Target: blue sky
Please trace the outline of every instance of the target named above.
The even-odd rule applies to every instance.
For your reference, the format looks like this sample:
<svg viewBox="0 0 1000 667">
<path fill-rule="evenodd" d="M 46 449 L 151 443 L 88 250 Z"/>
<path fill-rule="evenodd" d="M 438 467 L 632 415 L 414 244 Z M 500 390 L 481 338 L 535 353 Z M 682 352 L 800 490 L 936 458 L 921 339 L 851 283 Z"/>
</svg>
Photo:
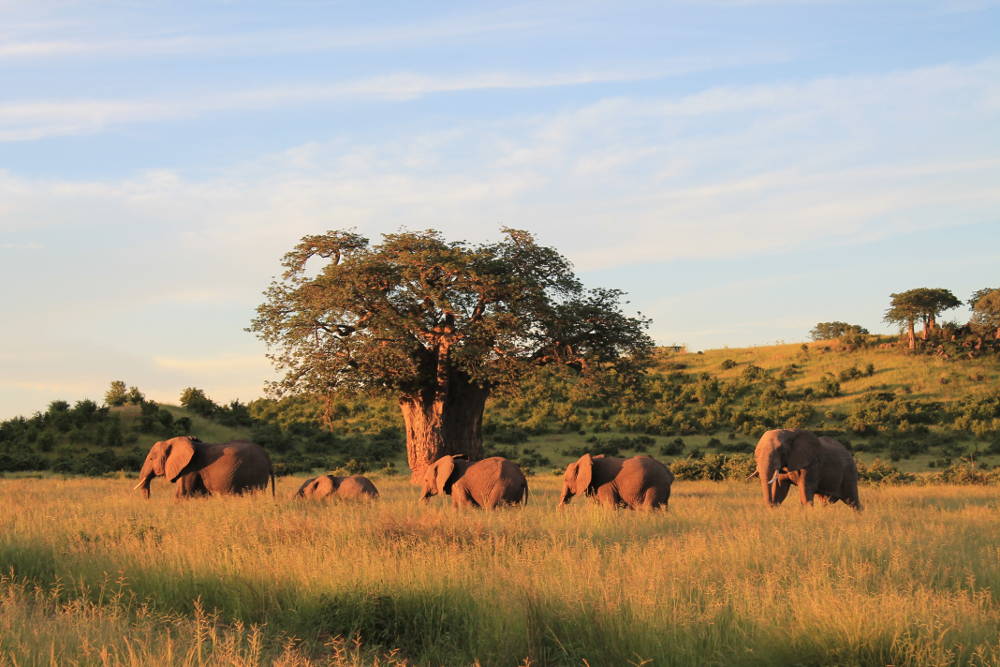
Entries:
<svg viewBox="0 0 1000 667">
<path fill-rule="evenodd" d="M 402 228 L 439 228 L 452 238 L 495 239 L 501 226 L 524 227 L 568 255 L 587 284 L 626 289 L 633 306 L 652 318 L 655 339 L 697 349 L 803 340 L 816 321 L 847 320 L 878 331 L 889 293 L 919 286 L 948 287 L 964 300 L 975 289 L 1000 283 L 1000 2 L 981 0 L 873 2 L 769 1 L 452 3 L 0 1 L 0 273 L 6 316 L 0 331 L 0 417 L 32 413 L 54 399 L 100 398 L 111 380 L 122 379 L 157 400 L 175 402 L 184 386 L 202 386 L 216 401 L 256 398 L 270 372 L 261 344 L 244 331 L 282 255 L 304 234 L 351 226 L 372 237 Z M 968 313 L 958 308 L 944 318 L 963 320 Z"/>
</svg>

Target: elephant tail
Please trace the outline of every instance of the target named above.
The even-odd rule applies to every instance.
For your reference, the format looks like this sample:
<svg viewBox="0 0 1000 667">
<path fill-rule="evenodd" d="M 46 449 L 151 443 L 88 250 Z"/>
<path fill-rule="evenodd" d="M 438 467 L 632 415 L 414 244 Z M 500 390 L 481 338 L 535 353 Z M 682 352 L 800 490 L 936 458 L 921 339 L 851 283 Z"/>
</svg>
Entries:
<svg viewBox="0 0 1000 667">
<path fill-rule="evenodd" d="M 525 483 L 522 498 L 523 503 L 525 506 L 528 504 L 529 490 L 529 486 L 526 480 Z"/>
<path fill-rule="evenodd" d="M 276 495 L 275 488 L 275 476 L 273 470 L 272 470 L 270 474 L 270 483 L 271 487 L 272 497 L 273 499 Z"/>
</svg>

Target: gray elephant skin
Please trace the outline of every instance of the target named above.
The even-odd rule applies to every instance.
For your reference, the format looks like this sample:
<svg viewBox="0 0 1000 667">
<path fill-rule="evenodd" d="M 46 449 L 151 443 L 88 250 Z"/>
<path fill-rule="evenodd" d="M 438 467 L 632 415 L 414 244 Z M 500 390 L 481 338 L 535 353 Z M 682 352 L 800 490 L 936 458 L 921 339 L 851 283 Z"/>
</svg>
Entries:
<svg viewBox="0 0 1000 667">
<path fill-rule="evenodd" d="M 421 500 L 443 493 L 451 496 L 455 507 L 477 507 L 492 509 L 502 504 L 507 505 L 527 503 L 528 489 L 527 480 L 518 465 L 502 457 L 492 457 L 475 462 L 471 462 L 459 456 L 445 455 L 424 469 Z"/>
<path fill-rule="evenodd" d="M 294 494 L 294 498 L 303 498 L 313 500 L 335 499 L 346 500 L 373 500 L 379 497 L 379 493 L 376 487 L 368 478 L 358 475 L 345 477 L 329 475 L 327 474 L 306 480 Z"/>
<path fill-rule="evenodd" d="M 585 454 L 577 461 L 568 465 L 564 475 L 564 485 L 559 502 L 560 506 L 566 504 L 575 495 L 591 496 L 604 506 L 646 510 L 668 507 L 670 492 L 674 476 L 665 465 L 648 456 L 641 455 L 627 458 Z"/>
<path fill-rule="evenodd" d="M 133 488 L 141 489 L 147 499 L 150 494 L 150 483 L 153 478 L 162 476 L 175 485 L 175 494 L 177 498 L 205 495 L 239 494 L 265 489 L 270 479 L 272 496 L 274 495 L 274 475 L 270 458 L 261 446 L 247 441 L 238 441 L 216 444 L 202 442 L 195 437 L 181 436 L 158 442 L 151 447 L 139 474 L 139 483 Z"/>
<path fill-rule="evenodd" d="M 800 429 L 777 429 L 764 432 L 755 448 L 755 457 L 763 498 L 767 505 L 774 507 L 780 504 L 788 494 L 791 484 L 798 487 L 800 502 L 804 505 L 811 505 L 815 497 L 825 504 L 840 501 L 857 510 L 863 509 L 858 494 L 858 472 L 853 456 L 842 444 L 832 438 L 816 435 L 809 431 Z"/>
</svg>

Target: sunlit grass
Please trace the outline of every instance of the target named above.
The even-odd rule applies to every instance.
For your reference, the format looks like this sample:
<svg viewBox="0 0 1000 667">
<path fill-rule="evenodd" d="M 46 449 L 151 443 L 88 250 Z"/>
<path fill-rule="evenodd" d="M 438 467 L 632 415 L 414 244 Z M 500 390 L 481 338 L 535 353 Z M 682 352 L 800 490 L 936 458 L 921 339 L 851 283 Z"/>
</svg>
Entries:
<svg viewBox="0 0 1000 667">
<path fill-rule="evenodd" d="M 1000 490 L 994 487 L 902 487 L 861 490 L 867 510 L 859 515 L 840 506 L 805 511 L 790 503 L 772 512 L 760 506 L 755 485 L 678 481 L 667 513 L 612 512 L 578 500 L 560 511 L 555 508 L 558 480 L 535 476 L 529 507 L 496 512 L 456 511 L 442 500 L 419 505 L 415 488 L 400 479 L 377 480 L 383 498 L 373 507 L 340 504 L 322 505 L 286 500 L 300 480 L 281 479 L 277 501 L 267 496 L 174 501 L 165 483 L 155 484 L 149 503 L 128 493 L 128 480 L 0 480 L 0 564 L 9 575 L 2 583 L 3 619 L 0 623 L 0 663 L 150 664 L 150 656 L 170 655 L 156 664 L 366 664 L 405 659 L 424 664 L 572 664 L 611 665 L 653 659 L 655 664 L 995 664 L 1000 661 Z M 360 634 L 360 649 L 349 640 Z"/>
</svg>

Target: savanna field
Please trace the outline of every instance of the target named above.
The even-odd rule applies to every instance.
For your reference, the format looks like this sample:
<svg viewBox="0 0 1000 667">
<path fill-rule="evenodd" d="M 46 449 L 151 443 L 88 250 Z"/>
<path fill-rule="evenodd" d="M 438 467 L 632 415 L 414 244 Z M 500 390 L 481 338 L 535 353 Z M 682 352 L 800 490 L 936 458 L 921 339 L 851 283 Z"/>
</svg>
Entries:
<svg viewBox="0 0 1000 667">
<path fill-rule="evenodd" d="M 0 479 L 0 561 L 8 565 L 0 583 L 0 664 L 199 665 L 203 664 L 362 665 L 372 664 L 485 665 L 994 665 L 1000 663 L 1000 490 L 997 486 L 863 486 L 863 514 L 839 505 L 802 510 L 793 498 L 774 511 L 762 507 L 757 483 L 676 481 L 669 511 L 649 514 L 602 509 L 580 498 L 559 511 L 555 506 L 561 480 L 548 474 L 533 476 L 528 507 L 494 512 L 456 511 L 442 497 L 418 504 L 416 488 L 400 477 L 374 478 L 383 496 L 374 505 L 289 501 L 302 478 L 279 478 L 278 495 L 175 500 L 167 483 L 154 481 L 152 499 L 144 502 L 127 479 Z"/>
</svg>

